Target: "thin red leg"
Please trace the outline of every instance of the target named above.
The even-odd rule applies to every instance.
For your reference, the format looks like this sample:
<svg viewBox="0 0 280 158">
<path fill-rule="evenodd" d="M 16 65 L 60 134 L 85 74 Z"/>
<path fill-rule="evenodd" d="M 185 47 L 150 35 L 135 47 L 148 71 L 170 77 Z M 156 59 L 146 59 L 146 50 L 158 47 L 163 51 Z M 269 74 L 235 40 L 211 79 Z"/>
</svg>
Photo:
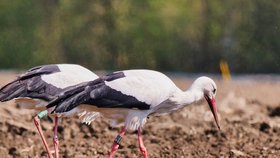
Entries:
<svg viewBox="0 0 280 158">
<path fill-rule="evenodd" d="M 57 134 L 58 124 L 59 119 L 56 115 L 54 123 L 54 136 L 53 140 L 55 152 L 55 158 L 59 158 L 59 152 L 58 148 L 59 146 L 59 142 Z"/>
<path fill-rule="evenodd" d="M 46 150 L 49 158 L 52 158 L 52 155 L 48 145 L 44 136 L 43 133 L 41 126 L 39 117 L 37 116 L 39 115 L 36 115 L 33 120 L 36 127 L 43 143 Z"/>
<path fill-rule="evenodd" d="M 148 158 L 146 147 L 144 145 L 141 135 L 141 129 L 139 126 L 138 131 L 138 138 L 139 148 L 144 158 Z"/>
<path fill-rule="evenodd" d="M 122 138 L 125 134 L 126 130 L 124 126 L 121 131 L 117 137 L 116 138 L 112 146 L 111 152 L 109 154 L 109 158 L 113 158 L 113 156 L 118 148 L 119 148 L 119 144 Z"/>
</svg>

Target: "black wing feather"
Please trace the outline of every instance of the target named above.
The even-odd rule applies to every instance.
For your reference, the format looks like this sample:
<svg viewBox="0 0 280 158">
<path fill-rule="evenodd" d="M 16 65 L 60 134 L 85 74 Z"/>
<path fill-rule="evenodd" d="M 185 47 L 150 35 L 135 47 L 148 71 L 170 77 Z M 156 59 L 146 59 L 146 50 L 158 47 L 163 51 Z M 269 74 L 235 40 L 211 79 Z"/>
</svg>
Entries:
<svg viewBox="0 0 280 158">
<path fill-rule="evenodd" d="M 46 100 L 50 100 L 54 98 L 54 96 L 57 91 L 61 91 L 62 90 L 58 88 L 50 85 L 45 82 L 42 81 L 41 76 L 42 75 L 60 72 L 60 71 L 57 65 L 41 65 L 43 66 L 38 66 L 30 69 L 25 73 L 21 75 L 16 79 L 13 81 L 7 84 L 0 89 L 0 101 L 4 102 L 15 98 L 22 97 L 29 97 L 38 98 Z M 45 93 L 47 89 L 46 87 L 51 87 L 54 89 L 51 91 L 48 92 L 50 93 Z"/>
<path fill-rule="evenodd" d="M 101 108 L 135 108 L 144 110 L 148 110 L 151 106 L 143 102 L 137 100 L 135 97 L 126 95 L 116 90 L 111 88 L 105 84 L 105 81 L 109 82 L 120 78 L 125 77 L 120 71 L 119 73 L 115 73 L 104 76 L 94 81 L 88 82 L 82 85 L 74 87 L 69 90 L 62 93 L 63 95 L 53 100 L 47 107 L 51 107 L 57 105 L 53 111 L 53 112 L 57 113 L 61 113 L 69 111 L 81 104 L 87 104 L 95 106 Z"/>
<path fill-rule="evenodd" d="M 39 76 L 45 74 L 51 74 L 56 72 L 60 72 L 60 70 L 57 65 L 53 64 L 54 65 L 43 65 L 32 68 L 28 70 L 27 71 L 27 72 L 23 74 L 18 77 L 18 80 L 23 80 L 34 77 L 35 76 Z"/>
<path fill-rule="evenodd" d="M 63 90 L 56 98 L 50 101 L 46 107 L 49 108 L 50 108 L 57 105 L 58 104 L 63 102 L 71 97 L 72 97 L 76 94 L 78 94 L 84 91 L 87 86 L 90 83 L 88 82 L 83 82 L 85 83 L 81 83 L 77 85 L 68 87 L 64 89 Z"/>
</svg>

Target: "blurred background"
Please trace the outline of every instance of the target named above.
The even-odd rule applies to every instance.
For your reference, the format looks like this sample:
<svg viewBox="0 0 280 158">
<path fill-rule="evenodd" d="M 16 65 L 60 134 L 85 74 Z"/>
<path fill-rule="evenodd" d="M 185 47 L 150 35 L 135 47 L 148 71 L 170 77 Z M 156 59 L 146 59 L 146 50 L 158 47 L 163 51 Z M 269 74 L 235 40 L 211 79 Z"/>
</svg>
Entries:
<svg viewBox="0 0 280 158">
<path fill-rule="evenodd" d="M 94 70 L 113 70 L 137 68 L 147 68 L 165 71 L 218 73 L 220 70 L 219 65 L 220 61 L 227 61 L 232 72 L 237 73 L 279 73 L 280 67 L 279 63 L 280 59 L 280 3 L 276 0 L 237 0 L 233 1 L 215 0 L 168 0 L 164 1 L 154 0 L 131 1 L 127 0 L 103 0 L 83 1 L 61 0 L 16 0 L 12 1 L 0 0 L 0 69 L 24 69 L 43 64 L 58 63 L 77 63 Z"/>
</svg>

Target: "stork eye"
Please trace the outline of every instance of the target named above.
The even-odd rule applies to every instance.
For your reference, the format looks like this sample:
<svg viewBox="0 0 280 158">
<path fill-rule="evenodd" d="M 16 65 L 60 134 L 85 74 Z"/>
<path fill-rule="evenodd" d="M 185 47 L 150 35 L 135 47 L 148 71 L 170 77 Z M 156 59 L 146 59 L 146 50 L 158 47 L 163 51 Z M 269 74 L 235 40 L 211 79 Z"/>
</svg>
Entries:
<svg viewBox="0 0 280 158">
<path fill-rule="evenodd" d="M 213 92 L 214 95 L 216 93 L 216 89 L 214 89 Z"/>
</svg>

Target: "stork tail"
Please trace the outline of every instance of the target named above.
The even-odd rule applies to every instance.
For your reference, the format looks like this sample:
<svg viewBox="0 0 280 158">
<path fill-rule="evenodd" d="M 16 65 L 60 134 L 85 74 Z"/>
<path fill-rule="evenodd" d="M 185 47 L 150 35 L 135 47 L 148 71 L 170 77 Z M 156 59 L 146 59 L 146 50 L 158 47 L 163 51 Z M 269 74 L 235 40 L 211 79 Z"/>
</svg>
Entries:
<svg viewBox="0 0 280 158">
<path fill-rule="evenodd" d="M 25 84 L 24 82 L 21 82 L 17 80 L 16 80 L 12 82 L 11 82 L 0 89 L 0 101 L 3 102 L 8 101 L 15 98 L 19 97 L 26 91 Z"/>
</svg>

